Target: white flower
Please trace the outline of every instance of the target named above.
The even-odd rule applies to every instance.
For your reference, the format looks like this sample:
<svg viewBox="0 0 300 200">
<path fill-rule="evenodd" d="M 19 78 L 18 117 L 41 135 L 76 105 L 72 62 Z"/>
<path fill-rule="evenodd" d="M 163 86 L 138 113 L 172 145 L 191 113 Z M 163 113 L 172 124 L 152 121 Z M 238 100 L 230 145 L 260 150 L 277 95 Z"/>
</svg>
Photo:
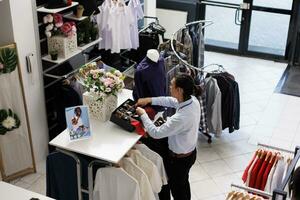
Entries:
<svg viewBox="0 0 300 200">
<path fill-rule="evenodd" d="M 53 16 L 50 14 L 47 15 L 43 17 L 43 23 L 45 24 L 54 22 L 53 21 Z"/>
<path fill-rule="evenodd" d="M 122 73 L 118 70 L 116 70 L 114 74 L 118 77 L 121 77 L 122 75 Z"/>
<path fill-rule="evenodd" d="M 105 90 L 105 92 L 108 92 L 106 93 L 111 92 L 111 88 L 107 87 Z"/>
<path fill-rule="evenodd" d="M 50 13 L 48 16 L 48 22 L 51 23 L 53 22 L 53 17 Z"/>
<path fill-rule="evenodd" d="M 72 26 L 72 30 L 75 34 L 77 30 L 76 27 L 76 26 Z"/>
<path fill-rule="evenodd" d="M 50 38 L 52 35 L 50 31 L 45 31 L 45 33 L 46 37 Z"/>
<path fill-rule="evenodd" d="M 2 123 L 3 126 L 7 129 L 9 129 L 13 128 L 16 124 L 16 122 L 14 118 L 9 116 L 9 117 L 6 118 Z"/>
<path fill-rule="evenodd" d="M 54 25 L 52 24 L 50 24 L 46 26 L 46 31 L 51 31 L 54 27 Z"/>
</svg>

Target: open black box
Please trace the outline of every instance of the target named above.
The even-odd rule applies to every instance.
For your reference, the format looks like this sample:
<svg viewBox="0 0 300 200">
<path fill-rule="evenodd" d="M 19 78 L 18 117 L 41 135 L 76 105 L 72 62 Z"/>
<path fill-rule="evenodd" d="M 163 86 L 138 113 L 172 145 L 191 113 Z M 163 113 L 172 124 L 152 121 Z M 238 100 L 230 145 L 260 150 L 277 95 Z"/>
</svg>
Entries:
<svg viewBox="0 0 300 200">
<path fill-rule="evenodd" d="M 116 109 L 115 109 L 111 115 L 110 121 L 118 125 L 124 129 L 131 132 L 135 131 L 135 127 L 131 124 L 131 119 L 135 120 L 140 121 L 140 117 L 135 114 L 136 110 L 134 105 L 135 105 L 136 102 L 130 99 L 128 99 L 123 103 Z"/>
</svg>

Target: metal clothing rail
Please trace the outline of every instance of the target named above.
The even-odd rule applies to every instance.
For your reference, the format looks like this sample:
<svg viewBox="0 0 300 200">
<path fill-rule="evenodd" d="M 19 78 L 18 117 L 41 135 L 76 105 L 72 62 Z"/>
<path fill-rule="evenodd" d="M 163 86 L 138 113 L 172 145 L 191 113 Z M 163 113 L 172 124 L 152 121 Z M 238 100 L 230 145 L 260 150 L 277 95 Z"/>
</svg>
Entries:
<svg viewBox="0 0 300 200">
<path fill-rule="evenodd" d="M 272 198 L 272 200 L 283 199 L 281 200 L 286 200 L 287 198 L 287 193 L 285 190 L 285 188 L 288 183 L 293 175 L 293 173 L 298 161 L 300 158 L 300 146 L 295 147 L 295 151 L 292 151 L 278 147 L 277 147 L 270 145 L 259 143 L 258 142 L 258 146 L 260 146 L 275 150 L 294 154 L 294 157 L 289 167 L 285 177 L 280 186 L 273 191 L 272 190 L 272 194 L 253 188 L 239 185 L 235 184 L 231 184 L 231 186 L 238 188 L 243 189 L 247 191 L 252 192 L 256 194 Z"/>
<path fill-rule="evenodd" d="M 233 187 L 245 190 L 249 192 L 264 196 L 269 197 L 273 198 L 271 197 L 274 196 L 270 193 L 266 192 L 253 188 L 245 186 L 243 186 L 235 184 L 233 184 L 232 182 L 231 187 Z"/>
<path fill-rule="evenodd" d="M 201 72 L 204 72 L 202 68 L 199 68 L 194 66 L 190 64 L 179 56 L 175 49 L 174 44 L 175 36 L 177 33 L 178 32 L 183 30 L 192 25 L 197 24 L 205 24 L 202 27 L 202 29 L 207 28 L 205 27 L 209 26 L 213 24 L 213 21 L 209 20 L 198 20 L 200 21 L 196 21 L 185 24 L 186 25 L 180 28 L 180 29 L 176 31 L 172 34 L 171 43 L 171 48 L 177 58 L 185 65 L 191 68 Z M 201 31 L 203 30 L 198 30 Z"/>
</svg>

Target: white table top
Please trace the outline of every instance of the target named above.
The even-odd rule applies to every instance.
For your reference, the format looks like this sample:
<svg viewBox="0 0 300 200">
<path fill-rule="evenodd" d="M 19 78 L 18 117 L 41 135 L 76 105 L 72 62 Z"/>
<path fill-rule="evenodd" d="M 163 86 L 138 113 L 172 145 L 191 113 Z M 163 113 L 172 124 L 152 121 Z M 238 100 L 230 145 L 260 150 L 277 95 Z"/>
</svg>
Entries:
<svg viewBox="0 0 300 200">
<path fill-rule="evenodd" d="M 92 136 L 89 138 L 75 141 L 71 141 L 67 130 L 65 130 L 50 142 L 50 145 L 73 152 L 79 153 L 85 155 L 113 163 L 118 163 L 125 154 L 134 146 L 141 136 L 134 132 L 129 132 L 124 130 L 117 125 L 109 121 L 105 122 L 100 122 L 94 119 L 90 119 L 91 128 L 91 132 Z M 129 98 L 132 98 L 132 91 L 130 90 L 124 89 L 118 97 L 118 106 L 122 103 Z"/>
<path fill-rule="evenodd" d="M 24 189 L 7 183 L 3 182 L 0 181 L 0 193 L 1 199 L 6 200 L 29 200 L 32 198 L 37 198 L 40 200 L 54 200 L 54 199 L 38 194 Z"/>
</svg>

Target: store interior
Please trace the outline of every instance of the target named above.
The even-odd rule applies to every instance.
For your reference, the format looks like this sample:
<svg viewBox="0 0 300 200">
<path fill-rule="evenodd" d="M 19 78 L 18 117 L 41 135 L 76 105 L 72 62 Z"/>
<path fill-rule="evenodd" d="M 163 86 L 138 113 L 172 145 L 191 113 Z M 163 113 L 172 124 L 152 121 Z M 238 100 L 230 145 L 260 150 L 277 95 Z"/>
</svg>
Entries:
<svg viewBox="0 0 300 200">
<path fill-rule="evenodd" d="M 170 199 L 182 200 L 173 189 L 170 169 L 165 164 L 166 172 L 160 173 L 158 190 L 146 168 L 144 173 L 152 194 L 145 195 L 145 187 L 141 185 L 143 175 L 136 177 L 125 166 L 129 155 L 142 170 L 144 165 L 134 159 L 134 152 L 140 150 L 140 142 L 159 156 L 163 166 L 166 158 L 153 145 L 161 139 L 152 139 L 151 130 L 134 106 L 140 98 L 150 97 L 152 91 L 145 89 L 151 83 L 160 94 L 155 96 L 171 96 L 172 91 L 170 75 L 187 74 L 193 78 L 193 83 L 200 82 L 202 94 L 198 97 L 201 116 L 197 133 L 196 150 L 196 159 L 187 173 L 190 190 L 189 200 L 259 199 L 285 199 L 298 200 L 295 187 L 300 155 L 300 78 L 300 2 L 293 0 L 280 4 L 254 0 L 207 1 L 153 0 L 95 0 L 87 3 L 83 0 L 64 1 L 34 0 L 0 0 L 0 23 L 4 27 L 0 31 L 0 140 L 0 190 L 5 199 L 29 199 L 96 200 L 113 199 L 136 200 L 169 199 L 163 196 L 164 187 L 171 187 Z M 145 112 L 154 123 L 158 134 L 171 118 L 174 113 L 166 108 L 150 106 L 150 111 L 145 108 Z M 163 84 L 156 82 L 161 80 L 159 71 L 142 73 L 138 70 L 145 65 L 163 66 Z M 80 106 L 84 126 L 79 132 L 74 129 L 73 115 Z M 120 168 L 132 176 L 132 185 L 123 184 L 117 173 Z M 102 74 L 119 79 L 111 86 L 99 86 Z M 214 103 L 209 103 L 210 94 L 215 93 L 208 85 L 208 78 L 216 79 L 218 91 L 214 95 Z M 189 157 L 191 152 L 174 153 L 169 141 L 169 151 L 178 159 Z M 125 10 L 125 18 L 112 12 L 114 5 Z M 230 93 L 218 80 L 226 75 L 226 84 L 230 83 Z M 282 167 L 279 178 L 270 174 L 278 172 Z M 154 166 L 159 166 L 152 159 L 146 158 Z M 108 169 L 113 169 L 110 175 L 103 176 Z M 198 30 L 192 38 L 192 27 Z M 74 93 L 65 93 L 72 86 Z M 28 13 L 23 18 L 19 13 Z M 167 61 L 171 56 L 171 66 Z M 122 192 L 123 196 L 114 195 Z"/>
</svg>

